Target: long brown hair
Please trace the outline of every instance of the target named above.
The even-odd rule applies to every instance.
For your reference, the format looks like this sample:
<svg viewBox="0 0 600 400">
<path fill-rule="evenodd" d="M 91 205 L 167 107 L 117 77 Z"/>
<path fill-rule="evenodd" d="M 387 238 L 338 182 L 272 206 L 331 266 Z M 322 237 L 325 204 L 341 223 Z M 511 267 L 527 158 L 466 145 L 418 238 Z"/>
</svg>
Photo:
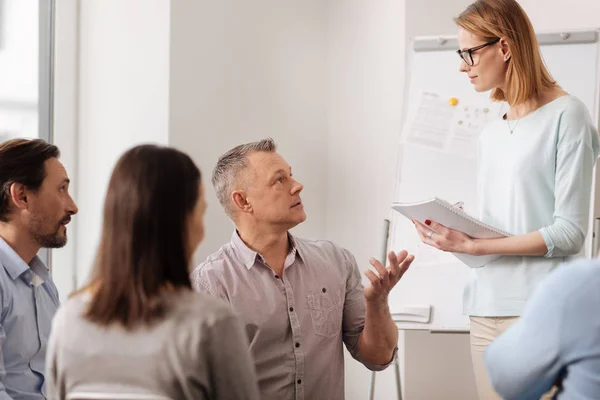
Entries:
<svg viewBox="0 0 600 400">
<path fill-rule="evenodd" d="M 140 323 L 148 324 L 162 318 L 166 309 L 160 295 L 167 287 L 176 289 L 185 288 L 192 289 L 188 273 L 187 228 L 187 219 L 194 209 L 198 198 L 201 173 L 189 156 L 175 149 L 151 145 L 142 145 L 133 148 L 125 153 L 116 164 L 110 180 L 104 206 L 104 218 L 101 239 L 95 263 L 92 282 L 85 289 L 93 294 L 85 316 L 89 320 L 102 325 L 118 322 L 130 330 Z"/>
<path fill-rule="evenodd" d="M 497 38 L 505 39 L 511 51 L 511 56 L 506 74 L 506 82 L 504 90 L 497 88 L 492 91 L 491 98 L 497 101 L 507 101 L 510 105 L 519 104 L 540 94 L 543 90 L 558 86 L 556 82 L 549 73 L 543 61 L 536 36 L 530 20 L 520 5 L 514 0 L 478 0 L 467 7 L 455 20 L 457 25 L 487 41 Z"/>
</svg>

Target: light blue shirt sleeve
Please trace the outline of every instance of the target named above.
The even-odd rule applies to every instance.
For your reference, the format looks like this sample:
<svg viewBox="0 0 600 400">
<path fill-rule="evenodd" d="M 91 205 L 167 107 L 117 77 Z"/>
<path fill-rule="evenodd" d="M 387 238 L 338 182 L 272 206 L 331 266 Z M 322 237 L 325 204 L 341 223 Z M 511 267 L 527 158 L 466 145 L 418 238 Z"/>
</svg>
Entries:
<svg viewBox="0 0 600 400">
<path fill-rule="evenodd" d="M 485 353 L 485 362 L 492 385 L 497 392 L 505 399 L 530 398 L 540 393 L 530 393 L 550 388 L 549 382 L 554 382 L 558 376 L 560 368 L 559 357 L 560 335 L 561 314 L 559 296 L 554 296 L 554 293 L 561 293 L 560 282 L 556 280 L 556 273 L 536 291 L 525 309 L 521 318 L 502 335 L 489 345 Z"/>
<path fill-rule="evenodd" d="M 572 398 L 590 398 L 585 394 L 600 392 L 600 381 L 590 380 L 586 377 L 600 375 L 600 363 L 597 358 L 600 347 L 600 334 L 594 333 L 600 323 L 598 318 L 594 318 L 597 313 L 598 301 L 600 297 L 597 293 L 600 280 L 600 263 L 588 260 L 563 265 L 544 281 L 534 293 L 521 318 L 510 328 L 490 345 L 485 352 L 485 362 L 493 387 L 503 398 L 523 400 L 538 399 L 560 379 L 571 380 L 569 387 L 577 390 L 582 397 Z M 579 363 L 587 357 L 596 357 L 594 361 L 587 363 L 586 367 L 594 369 L 583 372 L 576 370 L 564 373 L 574 363 Z M 585 336 L 591 340 L 580 340 Z"/>
<path fill-rule="evenodd" d="M 6 372 L 4 364 L 4 359 L 2 350 L 6 337 L 4 330 L 0 323 L 0 400 L 12 400 L 12 398 L 6 393 L 6 389 L 4 383 L 6 375 Z"/>
<path fill-rule="evenodd" d="M 544 257 L 562 257 L 574 255 L 579 253 L 584 243 L 588 227 L 590 199 L 589 190 L 585 190 L 592 181 L 593 168 L 598 155 L 598 137 L 588 112 L 584 107 L 568 107 L 563 111 L 558 124 L 558 142 L 556 147 L 555 193 L 554 216 L 554 224 L 540 229 L 548 250 Z"/>
</svg>

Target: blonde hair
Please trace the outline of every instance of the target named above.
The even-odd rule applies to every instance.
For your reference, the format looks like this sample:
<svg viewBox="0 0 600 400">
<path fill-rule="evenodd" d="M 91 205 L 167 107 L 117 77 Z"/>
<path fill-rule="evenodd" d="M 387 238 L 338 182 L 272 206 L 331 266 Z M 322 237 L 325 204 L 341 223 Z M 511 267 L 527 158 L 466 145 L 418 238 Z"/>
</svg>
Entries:
<svg viewBox="0 0 600 400">
<path fill-rule="evenodd" d="M 496 88 L 492 91 L 491 98 L 496 101 L 506 101 L 511 105 L 520 104 L 540 94 L 543 90 L 557 87 L 557 83 L 550 74 L 545 65 L 540 52 L 539 45 L 532 24 L 522 7 L 514 0 L 477 0 L 466 8 L 459 16 L 454 19 L 457 25 L 487 41 L 496 38 L 501 38 L 506 41 L 511 51 L 511 56 L 506 73 L 504 90 Z"/>
</svg>

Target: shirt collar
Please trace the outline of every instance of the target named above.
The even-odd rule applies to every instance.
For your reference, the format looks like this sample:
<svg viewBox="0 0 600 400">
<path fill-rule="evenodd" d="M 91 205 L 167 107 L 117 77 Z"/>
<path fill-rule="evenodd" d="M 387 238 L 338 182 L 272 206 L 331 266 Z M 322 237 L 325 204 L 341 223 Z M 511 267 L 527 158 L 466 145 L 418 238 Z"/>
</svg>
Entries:
<svg viewBox="0 0 600 400">
<path fill-rule="evenodd" d="M 238 230 L 234 230 L 231 241 L 233 248 L 237 251 L 238 255 L 241 259 L 247 269 L 250 269 L 254 264 L 256 260 L 258 253 L 249 248 L 241 239 L 237 231 Z"/>
<path fill-rule="evenodd" d="M 238 233 L 236 229 L 232 236 L 231 243 L 241 259 L 247 269 L 250 269 L 255 263 L 258 256 L 262 260 L 262 257 L 260 254 L 255 251 L 251 249 L 243 242 Z M 291 233 L 288 232 L 288 238 L 291 246 L 290 251 L 286 260 L 286 266 L 294 261 L 296 254 L 302 258 L 302 256 L 296 244 L 296 241 Z M 291 262 L 287 261 L 290 260 Z"/>
<path fill-rule="evenodd" d="M 48 268 L 45 265 L 39 258 L 37 255 L 33 258 L 29 265 L 15 252 L 13 248 L 9 245 L 0 237 L 0 262 L 13 280 L 16 279 L 31 269 L 34 272 L 45 281 L 49 278 L 49 274 Z M 33 279 L 33 274 L 29 274 L 29 279 L 26 280 L 30 283 Z"/>
<path fill-rule="evenodd" d="M 302 256 L 301 246 L 298 246 L 298 243 L 295 237 L 289 232 L 288 233 L 288 237 L 291 245 L 291 249 L 290 254 L 297 255 L 303 260 L 305 259 Z"/>
</svg>

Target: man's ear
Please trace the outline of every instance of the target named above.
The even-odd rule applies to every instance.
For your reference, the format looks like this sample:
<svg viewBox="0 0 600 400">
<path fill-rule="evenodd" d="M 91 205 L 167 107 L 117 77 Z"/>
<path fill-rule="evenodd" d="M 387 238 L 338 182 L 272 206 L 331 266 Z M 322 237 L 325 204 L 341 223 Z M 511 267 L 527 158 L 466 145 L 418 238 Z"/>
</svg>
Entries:
<svg viewBox="0 0 600 400">
<path fill-rule="evenodd" d="M 14 182 L 16 183 L 11 183 L 10 190 L 10 197 L 13 203 L 17 208 L 22 209 L 27 209 L 28 205 L 28 192 L 24 184 Z"/>
<path fill-rule="evenodd" d="M 247 198 L 247 194 L 242 190 L 237 190 L 232 192 L 231 198 L 235 208 L 241 212 L 248 212 L 252 211 L 252 207 Z"/>
</svg>

